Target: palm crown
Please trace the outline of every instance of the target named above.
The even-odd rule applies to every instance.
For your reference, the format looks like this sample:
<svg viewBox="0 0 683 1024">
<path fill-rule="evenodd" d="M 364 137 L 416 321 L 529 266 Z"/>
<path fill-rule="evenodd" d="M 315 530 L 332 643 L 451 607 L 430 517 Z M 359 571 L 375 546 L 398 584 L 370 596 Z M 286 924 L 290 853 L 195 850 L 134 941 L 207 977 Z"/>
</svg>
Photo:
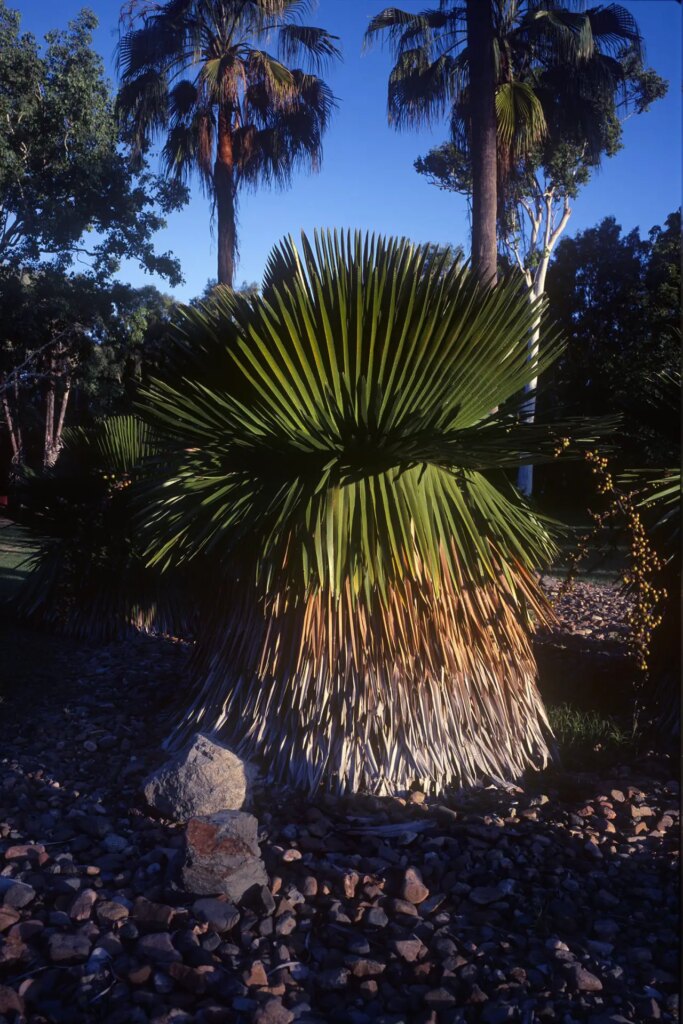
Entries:
<svg viewBox="0 0 683 1024">
<path fill-rule="evenodd" d="M 641 40 L 635 20 L 625 8 L 615 3 L 588 8 L 581 0 L 493 0 L 493 8 L 499 172 L 505 173 L 513 162 L 541 143 L 548 133 L 578 141 L 590 151 L 589 157 L 597 163 L 605 140 L 599 133 L 602 122 L 594 113 L 605 97 L 626 97 L 625 54 L 640 59 Z M 442 0 L 437 9 L 413 13 L 389 7 L 373 18 L 366 34 L 367 41 L 384 35 L 394 51 L 396 62 L 390 76 L 388 94 L 389 121 L 400 128 L 421 126 L 449 113 L 452 137 L 458 149 L 467 152 L 470 132 L 469 59 L 465 33 L 465 6 L 449 0 Z"/>
<path fill-rule="evenodd" d="M 199 559 L 212 583 L 195 670 L 195 698 L 175 738 L 178 742 L 198 726 L 221 729 L 246 755 L 263 757 L 274 776 L 314 788 L 324 777 L 340 787 L 407 785 L 414 777 L 439 788 L 451 780 L 470 781 L 482 771 L 507 775 L 545 756 L 544 723 L 526 631 L 531 610 L 541 619 L 548 612 L 530 571 L 550 558 L 554 549 L 544 524 L 510 488 L 503 469 L 530 458 L 551 459 L 568 426 L 521 425 L 514 397 L 559 350 L 550 337 L 540 363 L 530 364 L 526 338 L 537 312 L 512 281 L 488 292 L 479 288 L 467 268 L 404 241 L 322 233 L 299 249 L 287 240 L 271 254 L 261 298 L 222 293 L 202 310 L 189 310 L 177 375 L 151 385 L 143 411 L 163 434 L 174 468 L 149 496 L 146 524 L 152 562 L 165 567 Z"/>
<path fill-rule="evenodd" d="M 157 134 L 164 136 L 163 157 L 168 172 L 182 178 L 196 172 L 215 203 L 218 216 L 219 282 L 231 284 L 236 250 L 235 203 L 239 188 L 264 182 L 285 185 L 298 165 L 318 166 L 322 152 L 322 139 L 334 105 L 333 94 L 318 75 L 286 64 L 304 58 L 315 71 L 340 54 L 333 37 L 323 29 L 302 25 L 299 19 L 310 7 L 310 0 L 168 0 L 160 4 L 132 4 L 130 25 L 119 43 L 119 64 L 122 80 L 118 105 L 135 142 L 141 149 Z M 264 48 L 277 39 L 277 57 Z"/>
</svg>

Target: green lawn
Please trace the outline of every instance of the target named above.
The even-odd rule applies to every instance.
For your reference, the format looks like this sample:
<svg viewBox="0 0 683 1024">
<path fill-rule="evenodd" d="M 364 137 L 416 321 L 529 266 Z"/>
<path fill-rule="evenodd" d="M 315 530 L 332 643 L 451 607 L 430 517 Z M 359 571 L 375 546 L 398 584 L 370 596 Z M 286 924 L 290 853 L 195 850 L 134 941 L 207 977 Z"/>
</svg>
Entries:
<svg viewBox="0 0 683 1024">
<path fill-rule="evenodd" d="M 0 603 L 11 601 L 19 586 L 30 570 L 31 562 L 37 550 L 36 542 L 29 533 L 9 520 L 0 518 Z"/>
</svg>

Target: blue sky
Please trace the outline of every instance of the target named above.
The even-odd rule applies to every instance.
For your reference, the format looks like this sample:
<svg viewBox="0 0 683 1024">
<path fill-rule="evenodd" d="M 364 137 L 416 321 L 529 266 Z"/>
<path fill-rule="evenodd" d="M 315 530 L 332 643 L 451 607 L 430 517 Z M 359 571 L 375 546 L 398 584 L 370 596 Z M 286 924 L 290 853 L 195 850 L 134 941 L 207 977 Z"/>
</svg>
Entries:
<svg viewBox="0 0 683 1024">
<path fill-rule="evenodd" d="M 312 21 L 340 37 L 345 60 L 325 75 L 340 103 L 325 141 L 323 167 L 318 175 L 299 174 L 290 190 L 241 194 L 239 213 L 240 260 L 235 280 L 259 280 L 270 248 L 283 235 L 322 226 L 359 228 L 407 236 L 418 242 L 459 243 L 469 250 L 469 232 L 465 199 L 436 190 L 414 172 L 413 160 L 447 138 L 446 124 L 429 131 L 396 133 L 386 122 L 386 86 L 391 61 L 388 51 L 377 48 L 362 54 L 362 38 L 370 18 L 389 4 L 389 0 L 320 0 Z M 681 6 L 674 0 L 633 0 L 623 3 L 637 18 L 644 38 L 648 63 L 671 83 L 669 94 L 645 115 L 631 118 L 624 127 L 624 149 L 609 161 L 577 198 L 567 233 L 591 226 L 604 216 L 613 214 L 626 231 L 638 225 L 645 233 L 681 203 Z M 210 207 L 195 183 L 190 205 L 170 218 L 168 228 L 157 236 L 158 249 L 171 249 L 181 261 L 186 282 L 172 292 L 182 301 L 199 294 L 210 277 L 215 277 L 215 246 L 209 232 Z M 115 80 L 113 54 L 118 32 L 119 0 L 58 0 L 7 0 L 8 6 L 20 9 L 23 27 L 40 37 L 51 28 L 63 27 L 84 5 L 95 11 L 100 23 L 94 43 L 105 59 L 110 77 Z M 154 283 L 169 292 L 164 281 L 151 278 L 133 264 L 124 266 L 119 276 L 135 284 Z M 419 10 L 431 5 L 427 0 L 396 0 L 396 6 Z"/>
</svg>

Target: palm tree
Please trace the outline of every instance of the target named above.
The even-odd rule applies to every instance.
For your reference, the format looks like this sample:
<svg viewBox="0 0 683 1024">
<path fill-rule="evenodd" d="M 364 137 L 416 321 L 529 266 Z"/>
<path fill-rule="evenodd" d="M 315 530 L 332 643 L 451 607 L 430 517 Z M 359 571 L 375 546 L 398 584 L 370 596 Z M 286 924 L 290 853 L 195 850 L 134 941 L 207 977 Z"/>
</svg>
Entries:
<svg viewBox="0 0 683 1024">
<path fill-rule="evenodd" d="M 21 588 L 15 608 L 22 617 L 90 641 L 110 640 L 137 630 L 157 630 L 185 636 L 193 629 L 193 618 L 186 595 L 189 580 L 175 581 L 145 567 L 133 515 L 133 494 L 161 455 L 149 427 L 131 415 L 120 415 L 104 420 L 89 428 L 70 428 L 63 432 L 63 450 L 57 463 L 38 474 L 25 469 L 16 491 L 22 522 L 38 536 L 40 547 L 35 563 Z"/>
<path fill-rule="evenodd" d="M 302 25 L 298 20 L 311 6 L 310 0 L 173 0 L 132 2 L 119 46 L 118 63 L 122 81 L 117 105 L 136 145 L 142 151 L 156 135 L 164 136 L 163 159 L 168 173 L 182 179 L 196 172 L 214 205 L 217 216 L 218 282 L 232 287 L 237 250 L 236 213 L 239 188 L 265 183 L 286 186 L 295 169 L 304 165 L 317 170 L 322 156 L 322 139 L 335 104 L 330 88 L 317 75 L 287 64 L 304 57 L 312 68 L 319 71 L 328 60 L 341 56 L 333 37 L 326 30 Z M 277 38 L 277 58 L 262 47 Z"/>
<path fill-rule="evenodd" d="M 417 127 L 450 116 L 451 135 L 458 151 L 470 155 L 472 170 L 473 219 L 473 263 L 480 268 L 496 232 L 496 217 L 505 207 L 507 181 L 514 165 L 539 146 L 549 131 L 570 141 L 578 140 L 598 158 L 603 139 L 597 133 L 596 104 L 626 88 L 624 53 L 639 55 L 641 40 L 635 21 L 628 11 L 616 4 L 586 9 L 581 0 L 485 0 L 467 0 L 466 6 L 453 0 L 441 0 L 438 8 L 413 14 L 391 6 L 373 18 L 366 33 L 367 42 L 384 35 L 397 58 L 388 82 L 388 120 L 398 128 Z M 489 89 L 495 92 L 496 146 L 491 145 Z M 481 51 L 484 38 L 492 50 L 487 66 Z M 498 192 L 498 210 L 492 208 L 496 179 Z"/>
<path fill-rule="evenodd" d="M 528 362 L 528 333 L 537 311 L 512 280 L 487 288 L 449 254 L 401 240 L 323 233 L 297 247 L 288 239 L 272 252 L 261 297 L 220 290 L 203 309 L 187 309 L 178 369 L 148 386 L 141 411 L 159 433 L 171 468 L 151 492 L 143 519 L 150 564 L 166 568 L 195 564 L 205 592 L 189 708 L 184 700 L 171 746 L 182 745 L 197 728 L 220 733 L 245 756 L 260 759 L 272 778 L 313 790 L 323 781 L 339 790 L 406 788 L 414 779 L 438 791 L 451 782 L 471 782 L 485 772 L 499 779 L 547 761 L 547 721 L 536 685 L 529 629 L 550 614 L 533 572 L 554 556 L 546 524 L 514 492 L 504 471 L 529 459 L 551 459 L 573 425 L 520 425 L 517 398 L 531 376 L 559 353 L 557 340 L 549 337 L 538 367 Z"/>
</svg>

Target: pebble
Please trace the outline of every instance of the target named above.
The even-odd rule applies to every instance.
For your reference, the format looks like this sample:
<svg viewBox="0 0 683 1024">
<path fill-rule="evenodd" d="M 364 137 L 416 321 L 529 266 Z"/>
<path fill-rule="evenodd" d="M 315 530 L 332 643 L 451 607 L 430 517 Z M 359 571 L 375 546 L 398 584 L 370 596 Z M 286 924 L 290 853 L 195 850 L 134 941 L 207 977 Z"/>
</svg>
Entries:
<svg viewBox="0 0 683 1024">
<path fill-rule="evenodd" d="M 598 772 L 551 769 L 506 788 L 483 787 L 441 798 L 414 789 L 400 798 L 319 796 L 308 799 L 267 786 L 255 789 L 253 808 L 268 876 L 232 900 L 184 892 L 178 876 L 184 829 L 170 821 L 150 818 L 138 800 L 140 782 L 161 761 L 157 680 L 180 680 L 188 650 L 157 638 L 144 637 L 92 650 L 69 648 L 59 666 L 60 693 L 38 693 L 30 705 L 10 695 L 2 709 L 7 728 L 0 759 L 0 1013 L 47 1024 L 102 1018 L 103 1024 L 288 1024 L 513 1024 L 594 1024 L 677 1019 L 678 920 L 677 901 L 678 786 L 671 779 L 673 761 L 658 756 Z"/>
</svg>

